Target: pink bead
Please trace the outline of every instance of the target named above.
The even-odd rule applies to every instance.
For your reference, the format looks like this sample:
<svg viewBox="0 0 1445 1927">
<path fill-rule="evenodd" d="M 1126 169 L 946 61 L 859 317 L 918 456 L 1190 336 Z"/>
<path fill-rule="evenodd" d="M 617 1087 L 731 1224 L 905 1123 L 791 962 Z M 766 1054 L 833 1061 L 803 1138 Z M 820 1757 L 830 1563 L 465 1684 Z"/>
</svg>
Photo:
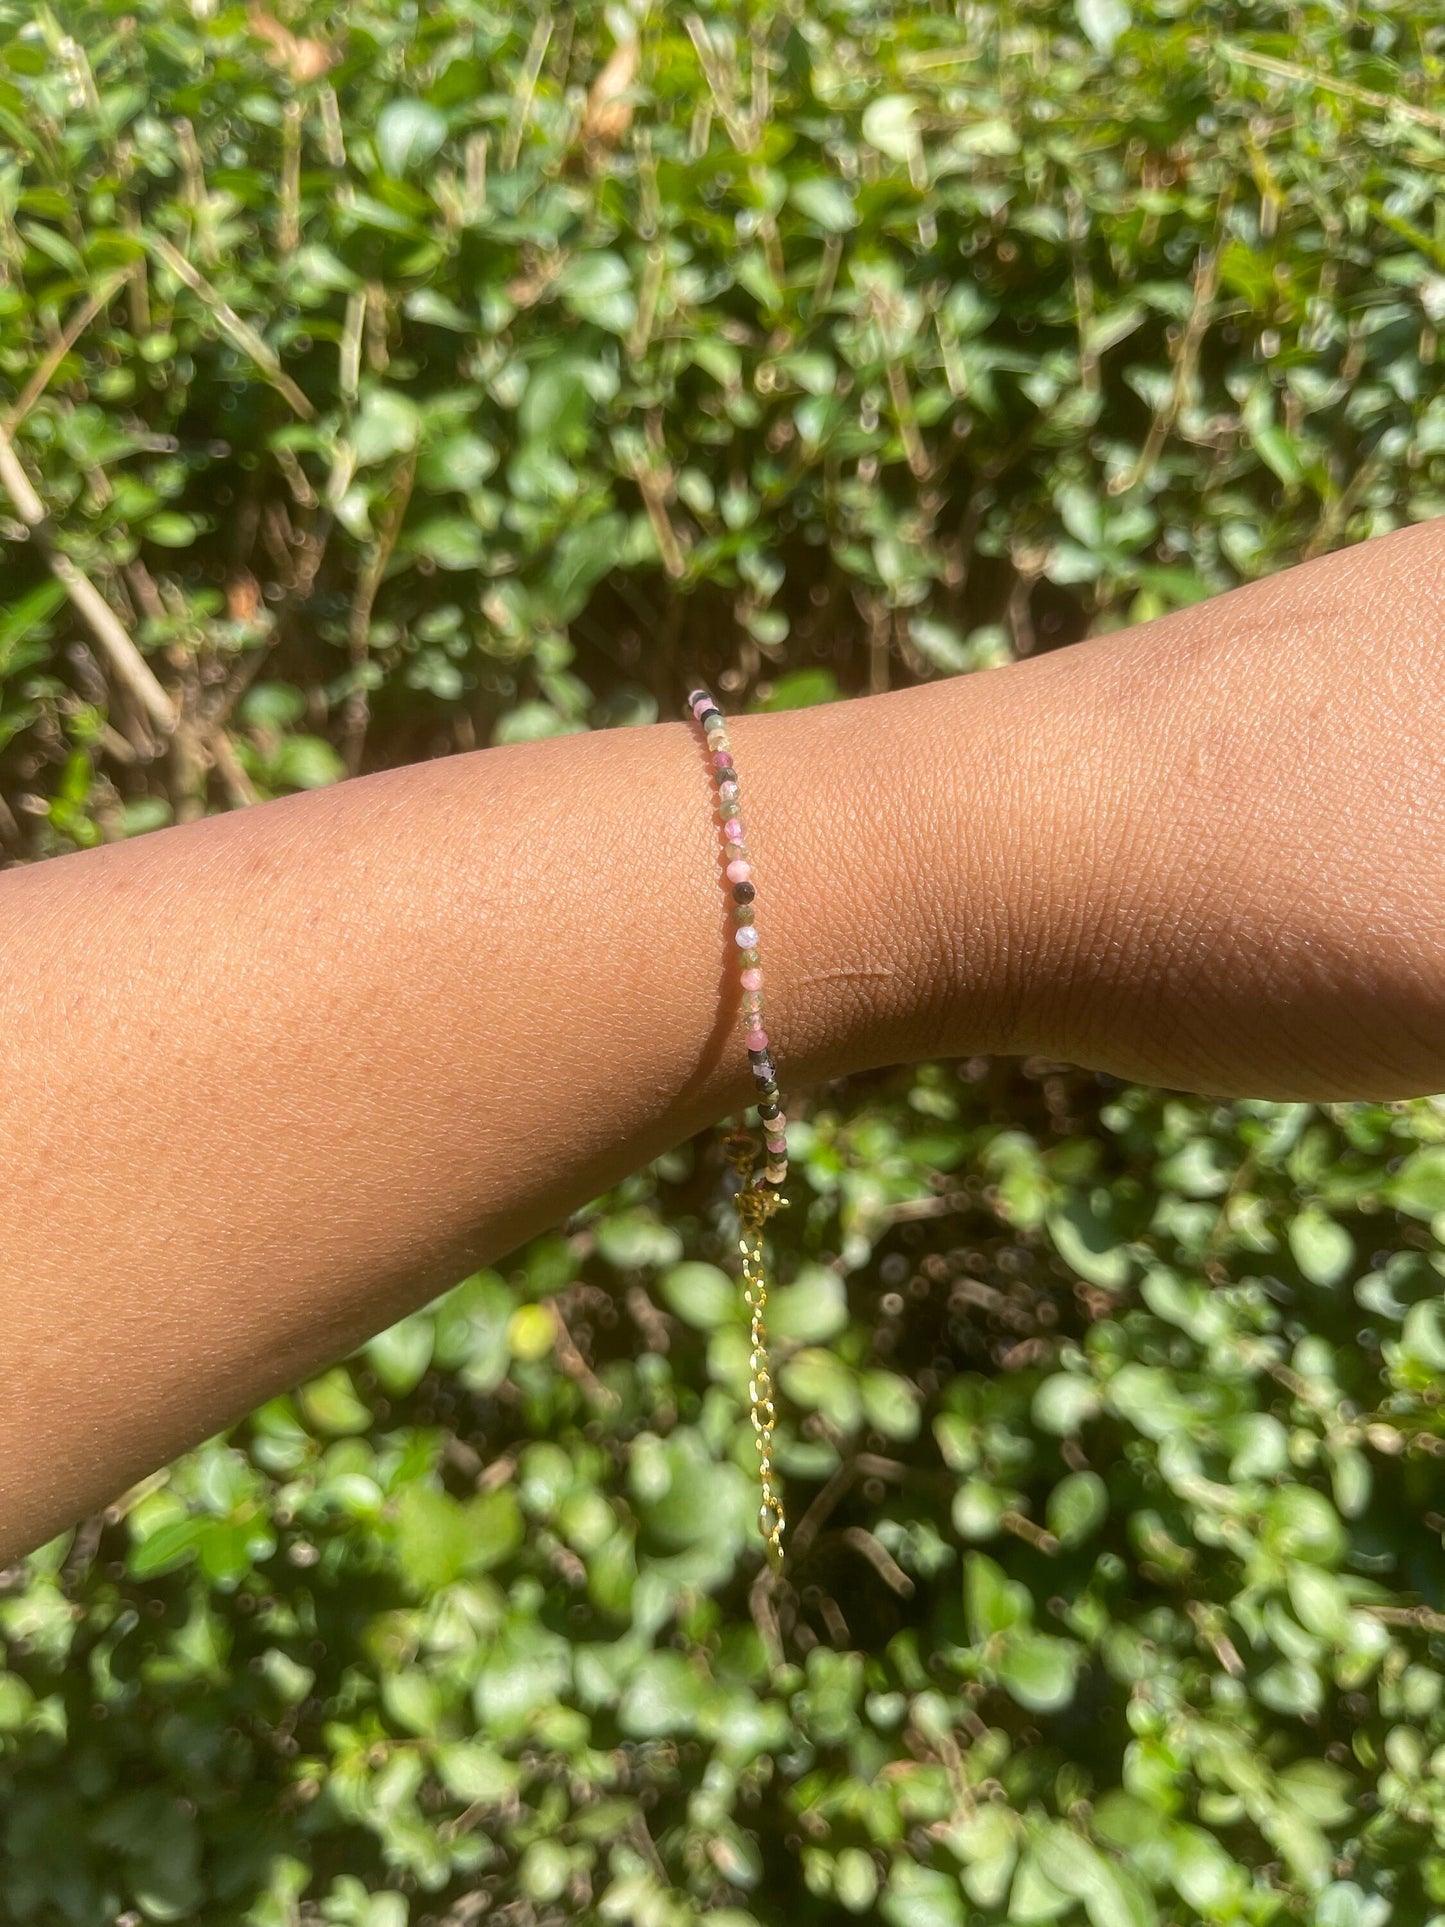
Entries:
<svg viewBox="0 0 1445 1927">
<path fill-rule="evenodd" d="M 730 751 L 724 750 L 714 751 L 713 757 L 714 767 L 723 768 L 731 764 L 732 758 Z"/>
<path fill-rule="evenodd" d="M 741 973 L 740 981 L 743 989 L 749 992 L 755 992 L 761 989 L 763 979 L 761 969 L 757 967 L 749 967 Z"/>
<path fill-rule="evenodd" d="M 765 1031 L 755 1028 L 746 1034 L 746 1048 L 750 1051 L 759 1051 L 766 1050 L 768 1046 L 768 1038 Z"/>
<path fill-rule="evenodd" d="M 786 1138 L 769 1135 L 764 1139 L 768 1151 L 776 1155 L 785 1155 L 787 1148 Z"/>
<path fill-rule="evenodd" d="M 740 819 L 735 818 L 726 822 L 723 827 L 724 838 L 732 842 L 741 842 L 744 838 L 744 829 Z"/>
<path fill-rule="evenodd" d="M 735 802 L 739 799 L 740 793 L 739 785 L 732 781 L 725 781 L 719 785 L 719 795 L 723 802 Z"/>
<path fill-rule="evenodd" d="M 729 881 L 737 883 L 749 880 L 752 874 L 750 865 L 746 860 L 736 859 L 726 865 L 726 875 Z"/>
<path fill-rule="evenodd" d="M 737 928 L 735 932 L 735 940 L 740 949 L 754 948 L 757 944 L 758 934 L 754 925 L 744 925 Z"/>
</svg>

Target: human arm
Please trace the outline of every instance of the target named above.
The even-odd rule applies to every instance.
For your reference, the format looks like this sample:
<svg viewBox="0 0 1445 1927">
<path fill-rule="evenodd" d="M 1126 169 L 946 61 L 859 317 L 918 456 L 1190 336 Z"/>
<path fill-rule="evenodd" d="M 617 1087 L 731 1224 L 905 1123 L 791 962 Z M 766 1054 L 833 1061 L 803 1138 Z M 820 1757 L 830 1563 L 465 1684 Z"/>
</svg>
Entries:
<svg viewBox="0 0 1445 1927">
<path fill-rule="evenodd" d="M 747 1097 L 709 786 L 696 731 L 681 722 L 450 757 L 0 876 L 5 1076 L 0 1087 L 0 1332 L 9 1378 L 0 1413 L 0 1550 L 21 1552 L 151 1468 L 346 1350 L 480 1261 L 500 1254 Z M 1299 569 L 1143 628 L 950 684 L 731 724 L 757 878 L 770 1030 L 787 1090 L 873 1065 L 941 1054 L 1035 1051 L 1191 1089 L 1303 1097 L 1391 1096 L 1445 1087 L 1445 700 L 1445 524 L 1431 524 Z"/>
</svg>

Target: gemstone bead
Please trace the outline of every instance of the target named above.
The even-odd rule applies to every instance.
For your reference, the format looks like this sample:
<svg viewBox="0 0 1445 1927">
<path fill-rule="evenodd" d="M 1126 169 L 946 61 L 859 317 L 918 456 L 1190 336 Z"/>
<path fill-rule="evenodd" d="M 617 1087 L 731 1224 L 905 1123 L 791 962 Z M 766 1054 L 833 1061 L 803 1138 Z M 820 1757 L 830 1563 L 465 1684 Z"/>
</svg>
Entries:
<svg viewBox="0 0 1445 1927">
<path fill-rule="evenodd" d="M 786 1138 L 780 1135 L 773 1135 L 771 1132 L 765 1136 L 765 1143 L 767 1150 L 777 1156 L 785 1155 L 787 1148 Z"/>
<path fill-rule="evenodd" d="M 740 805 L 735 802 L 724 801 L 719 804 L 719 815 L 724 822 L 732 821 L 740 816 Z"/>
<path fill-rule="evenodd" d="M 756 946 L 758 934 L 754 926 L 746 923 L 735 932 L 735 940 L 742 949 L 749 949 Z"/>
<path fill-rule="evenodd" d="M 740 925 L 749 923 L 754 914 L 752 906 L 748 904 L 739 904 L 734 906 L 732 913 L 735 921 Z"/>
<path fill-rule="evenodd" d="M 725 838 L 734 843 L 739 843 L 743 840 L 744 832 L 740 819 L 734 818 L 725 822 L 723 826 L 723 833 Z"/>
<path fill-rule="evenodd" d="M 766 1050 L 768 1043 L 767 1033 L 759 1028 L 747 1032 L 746 1042 L 749 1050 Z"/>
<path fill-rule="evenodd" d="M 724 802 L 735 802 L 739 800 L 740 790 L 738 783 L 732 779 L 724 779 L 719 786 L 719 794 Z"/>
<path fill-rule="evenodd" d="M 744 990 L 755 993 L 761 991 L 762 981 L 762 971 L 758 968 L 745 968 L 742 972 L 740 980 Z"/>
<path fill-rule="evenodd" d="M 750 970 L 760 964 L 760 952 L 754 947 L 742 950 L 740 960 L 746 969 Z"/>
<path fill-rule="evenodd" d="M 762 994 L 758 991 L 750 991 L 743 994 L 740 1007 L 742 1013 L 745 1018 L 760 1012 L 763 1006 Z M 749 1023 L 746 1028 L 752 1028 Z"/>
<path fill-rule="evenodd" d="M 713 761 L 715 768 L 719 770 L 732 768 L 732 760 L 730 752 L 726 750 L 718 750 L 713 752 Z M 731 780 L 736 780 L 735 771 Z"/>
<path fill-rule="evenodd" d="M 735 901 L 739 904 L 749 904 L 755 899 L 756 892 L 755 887 L 751 882 L 743 881 L 735 884 L 732 893 Z"/>
<path fill-rule="evenodd" d="M 736 884 L 748 881 L 751 875 L 751 865 L 741 859 L 735 859 L 726 866 L 726 875 L 729 881 Z"/>
</svg>

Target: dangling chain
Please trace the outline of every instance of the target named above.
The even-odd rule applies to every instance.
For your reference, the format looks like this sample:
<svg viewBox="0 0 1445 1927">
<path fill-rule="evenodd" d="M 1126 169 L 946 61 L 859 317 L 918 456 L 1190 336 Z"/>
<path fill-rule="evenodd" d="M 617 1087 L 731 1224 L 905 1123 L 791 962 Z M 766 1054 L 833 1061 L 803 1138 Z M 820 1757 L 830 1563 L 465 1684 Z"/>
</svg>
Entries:
<svg viewBox="0 0 1445 1927">
<path fill-rule="evenodd" d="M 740 1229 L 739 1245 L 745 1304 L 750 1312 L 749 1407 L 757 1454 L 760 1495 L 758 1522 L 772 1570 L 780 1571 L 784 1557 L 782 1542 L 786 1521 L 781 1491 L 775 1484 L 772 1454 L 776 1417 L 766 1323 L 768 1284 L 764 1259 L 764 1228 L 769 1217 L 787 1203 L 776 1191 L 755 1186 L 751 1176 L 756 1157 L 756 1145 L 749 1132 L 736 1131 L 726 1141 L 728 1155 L 740 1174 L 740 1185 L 735 1199 Z"/>
<path fill-rule="evenodd" d="M 776 1415 L 766 1327 L 768 1285 L 764 1263 L 764 1226 L 783 1201 L 780 1190 L 787 1177 L 786 1117 L 782 1108 L 777 1065 L 763 1021 L 763 988 L 754 871 L 743 825 L 740 784 L 724 719 L 706 688 L 698 686 L 688 696 L 688 708 L 704 733 L 715 794 L 725 873 L 732 900 L 732 918 L 742 994 L 739 1009 L 762 1143 L 745 1129 L 732 1130 L 725 1138 L 726 1153 L 740 1176 L 736 1196 L 744 1299 L 750 1315 L 749 1404 L 760 1482 L 759 1527 L 773 1571 L 780 1570 L 783 1558 L 784 1508 L 774 1475 L 773 1450 Z M 761 1150 L 764 1169 L 754 1174 Z"/>
</svg>

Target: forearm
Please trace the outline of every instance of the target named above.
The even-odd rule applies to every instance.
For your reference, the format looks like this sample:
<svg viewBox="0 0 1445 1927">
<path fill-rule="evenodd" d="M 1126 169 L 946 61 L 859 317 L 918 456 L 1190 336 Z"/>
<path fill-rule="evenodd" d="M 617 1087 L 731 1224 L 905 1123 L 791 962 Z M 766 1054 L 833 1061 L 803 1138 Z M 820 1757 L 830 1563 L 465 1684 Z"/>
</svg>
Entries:
<svg viewBox="0 0 1445 1927">
<path fill-rule="evenodd" d="M 177 1452 L 337 1356 L 480 1261 L 499 1255 L 748 1096 L 718 837 L 699 732 L 682 723 L 448 758 L 7 874 L 0 883 L 6 1073 L 0 1093 L 0 1259 L 8 1391 L 0 1410 L 0 1545 L 12 1552 L 38 1540 Z M 871 1061 L 905 1060 L 930 1046 L 961 984 L 943 970 L 948 930 L 973 920 L 949 881 L 938 804 L 939 695 L 735 722 L 732 729 L 758 886 L 768 1017 L 788 1088 Z M 994 951 L 980 945 L 970 959 L 980 1049 L 1010 979 Z M 976 824 L 992 822 L 980 763 Z"/>
<path fill-rule="evenodd" d="M 1000 695 L 1013 680 L 1009 709 L 1034 746 L 1025 783 L 1036 805 L 1033 838 L 1044 843 L 1040 887 L 1026 923 L 1032 938 L 1027 1047 L 1149 1083 L 1222 1095 L 1327 1100 L 1400 1097 L 1445 1091 L 1445 520 L 1436 520 L 1316 561 L 1159 621 L 984 678 Z"/>
<path fill-rule="evenodd" d="M 0 1092 L 0 1328 L 10 1388 L 0 1411 L 0 1549 L 22 1550 L 173 1454 L 350 1347 L 481 1260 L 497 1256 L 748 1096 L 717 835 L 697 732 L 680 723 L 450 758 L 38 866 L 0 878 L 6 1076 Z M 1445 730 L 1442 524 L 1335 557 L 1139 630 L 947 685 L 731 724 L 757 878 L 768 1019 L 788 1090 L 869 1065 L 975 1051 L 1038 1051 L 1189 1089 L 1308 1096 L 1402 1095 L 1445 1088 Z"/>
</svg>

